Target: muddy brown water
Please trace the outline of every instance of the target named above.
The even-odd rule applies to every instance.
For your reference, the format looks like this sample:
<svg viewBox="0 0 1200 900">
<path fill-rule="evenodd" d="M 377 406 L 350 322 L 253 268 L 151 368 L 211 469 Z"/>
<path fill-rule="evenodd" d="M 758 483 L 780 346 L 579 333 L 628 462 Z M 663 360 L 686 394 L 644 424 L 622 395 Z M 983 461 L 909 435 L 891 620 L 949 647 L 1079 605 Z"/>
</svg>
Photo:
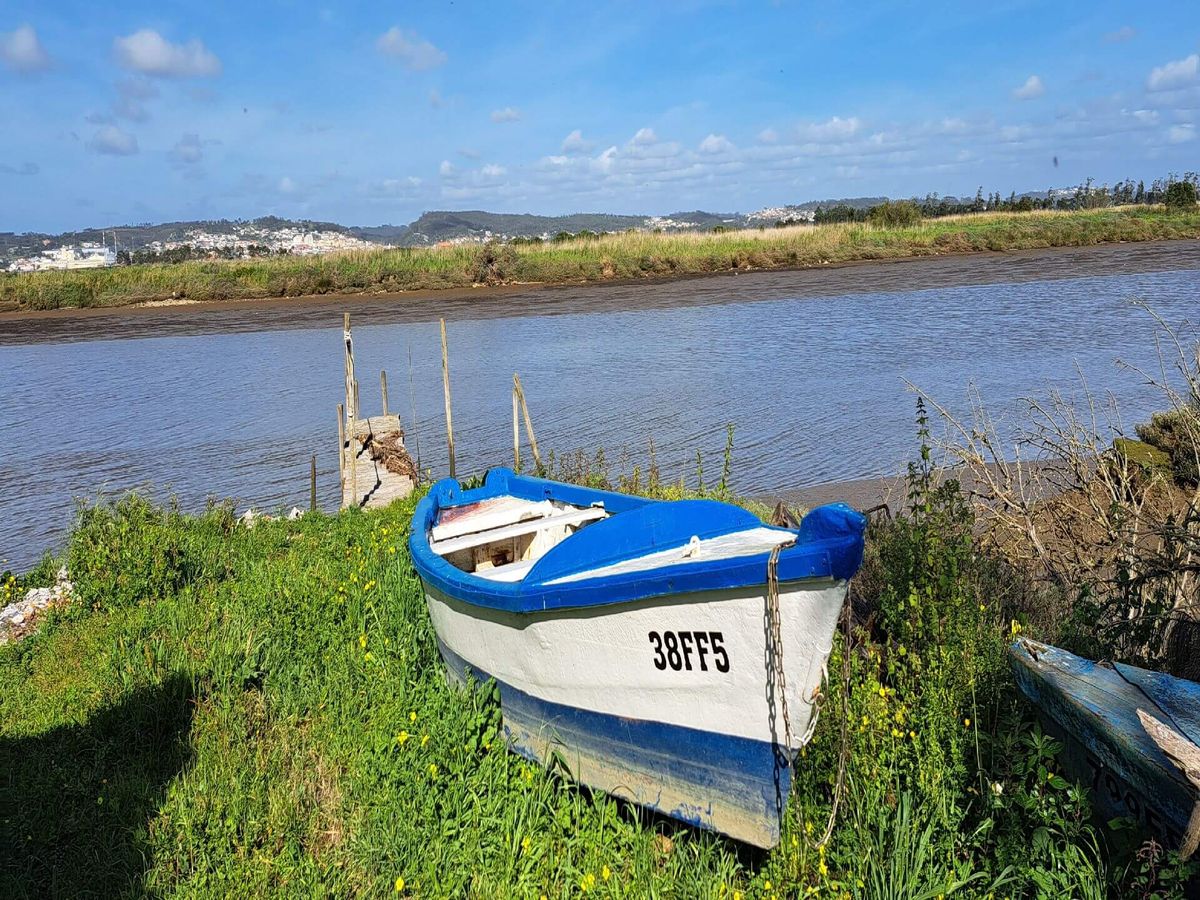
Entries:
<svg viewBox="0 0 1200 900">
<path fill-rule="evenodd" d="M 30 314 L 0 314 L 0 565 L 24 566 L 61 541 L 72 518 L 74 500 L 138 489 L 197 508 L 211 495 L 266 509 L 307 502 L 309 454 L 318 454 L 320 501 L 331 509 L 337 498 L 335 409 L 341 394 L 341 313 L 352 312 L 364 412 L 378 412 L 378 371 L 387 369 L 391 407 L 407 424 L 410 448 L 435 477 L 446 474 L 437 318 L 448 319 L 459 472 L 511 461 L 511 373 L 521 373 L 542 450 L 605 449 L 614 470 L 645 463 L 651 439 L 664 475 L 694 479 L 699 450 L 706 480 L 718 476 L 727 423 L 736 427 L 732 486 L 745 493 L 765 494 L 901 472 L 915 447 L 913 384 L 960 411 L 973 383 L 995 414 L 1012 419 L 1022 414 L 1022 398 L 1058 389 L 1079 397 L 1079 373 L 1118 402 L 1128 427 L 1162 403 L 1143 378 L 1117 365 L 1156 366 L 1153 321 L 1133 300 L 1145 300 L 1173 324 L 1200 316 L 1200 242 L 1183 241 L 961 256 L 600 286 L 527 287 Z"/>
</svg>

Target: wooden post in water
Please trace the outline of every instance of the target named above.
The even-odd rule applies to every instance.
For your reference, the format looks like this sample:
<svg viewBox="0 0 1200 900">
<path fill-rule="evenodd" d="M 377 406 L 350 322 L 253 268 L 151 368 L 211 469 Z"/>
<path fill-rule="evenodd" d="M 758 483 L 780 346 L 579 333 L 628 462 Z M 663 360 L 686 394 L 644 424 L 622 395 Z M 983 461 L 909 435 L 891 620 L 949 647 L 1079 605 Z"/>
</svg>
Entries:
<svg viewBox="0 0 1200 900">
<path fill-rule="evenodd" d="M 338 450 L 339 482 L 340 491 L 344 496 L 345 484 L 345 454 L 346 450 L 345 429 L 346 424 L 345 415 L 344 404 L 338 404 L 338 432 L 339 446 Z"/>
<path fill-rule="evenodd" d="M 456 477 L 456 466 L 452 416 L 451 391 L 448 364 L 448 352 L 445 322 L 444 317 L 440 322 L 445 410 L 449 464 L 449 473 L 451 478 Z"/>
<path fill-rule="evenodd" d="M 385 417 L 389 414 L 388 391 L 386 370 L 381 370 L 380 377 L 382 401 L 382 412 Z"/>
<path fill-rule="evenodd" d="M 316 512 L 317 506 L 316 454 L 312 454 L 310 464 L 310 512 Z"/>
<path fill-rule="evenodd" d="M 350 315 L 347 311 L 344 315 L 345 371 L 345 393 L 346 397 L 345 410 L 348 422 L 357 417 L 357 408 L 355 404 L 353 387 L 355 380 L 354 370 L 353 343 L 350 322 Z"/>
<path fill-rule="evenodd" d="M 356 436 L 356 423 L 352 418 L 351 423 L 350 432 L 348 436 L 348 447 L 350 455 L 350 476 L 352 497 L 354 506 L 359 505 L 358 483 L 357 476 L 357 458 L 358 452 Z"/>
<path fill-rule="evenodd" d="M 514 470 L 520 472 L 520 449 L 518 405 L 518 394 L 516 384 L 517 375 L 514 372 L 514 386 L 512 392 L 512 422 L 513 438 L 514 460 Z"/>
<path fill-rule="evenodd" d="M 514 372 L 514 391 L 520 402 L 527 433 L 530 441 L 532 454 L 536 466 L 540 469 L 542 464 L 531 420 L 522 386 L 518 374 Z"/>
</svg>

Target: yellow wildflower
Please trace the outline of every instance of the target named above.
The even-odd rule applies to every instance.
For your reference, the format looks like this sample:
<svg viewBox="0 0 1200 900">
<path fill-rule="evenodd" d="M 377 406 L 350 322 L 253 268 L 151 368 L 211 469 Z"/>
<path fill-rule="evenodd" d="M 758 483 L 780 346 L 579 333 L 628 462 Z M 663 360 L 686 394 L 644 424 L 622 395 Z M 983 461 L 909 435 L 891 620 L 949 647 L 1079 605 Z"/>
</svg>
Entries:
<svg viewBox="0 0 1200 900">
<path fill-rule="evenodd" d="M 409 734 L 406 730 L 402 730 L 396 737 L 396 742 L 402 746 L 409 738 Z"/>
<path fill-rule="evenodd" d="M 429 742 L 430 738 L 428 734 L 422 734 L 421 745 L 423 749 Z"/>
<path fill-rule="evenodd" d="M 367 641 L 367 637 L 365 633 L 360 635 L 358 640 L 360 648 L 366 649 Z"/>
<path fill-rule="evenodd" d="M 431 778 L 436 779 L 438 775 L 439 770 L 437 765 L 431 763 L 428 767 L 428 771 Z"/>
<path fill-rule="evenodd" d="M 415 711 L 411 711 L 410 714 L 410 722 L 415 722 L 417 718 L 417 715 Z"/>
<path fill-rule="evenodd" d="M 403 892 L 405 887 L 405 881 L 403 877 L 397 877 L 394 884 L 395 890 L 398 893 Z"/>
<path fill-rule="evenodd" d="M 531 840 L 529 836 L 525 836 L 521 841 L 521 845 L 522 851 L 526 853 L 530 850 L 531 844 Z"/>
<path fill-rule="evenodd" d="M 965 727 L 969 727 L 971 726 L 971 722 L 970 718 L 965 718 L 964 721 L 964 725 Z"/>
<path fill-rule="evenodd" d="M 604 881 L 606 881 L 611 877 L 611 872 L 608 866 L 604 865 L 601 871 L 601 876 Z"/>
</svg>

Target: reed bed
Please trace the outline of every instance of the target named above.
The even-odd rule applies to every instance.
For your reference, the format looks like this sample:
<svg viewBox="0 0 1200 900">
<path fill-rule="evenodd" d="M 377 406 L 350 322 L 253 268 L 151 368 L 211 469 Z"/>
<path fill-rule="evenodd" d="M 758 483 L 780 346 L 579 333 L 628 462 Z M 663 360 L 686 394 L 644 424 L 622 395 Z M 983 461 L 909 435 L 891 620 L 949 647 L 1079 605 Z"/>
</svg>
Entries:
<svg viewBox="0 0 1200 900">
<path fill-rule="evenodd" d="M 1103 243 L 1200 237 L 1200 212 L 1170 212 L 1162 207 L 1122 207 L 1100 210 L 971 214 L 924 221 L 913 227 L 885 227 L 856 223 L 703 233 L 666 233 L 632 232 L 538 244 L 500 244 L 368 250 L 313 257 L 275 257 L 246 260 L 208 260 L 102 269 L 21 273 L 0 277 L 0 307 L 25 310 L 118 306 L 177 299 L 203 301 L 425 290 L 519 283 L 559 284 L 707 274 L 722 272 L 813 267 L 864 260 L 908 258 L 956 253 L 1091 245 Z"/>
</svg>

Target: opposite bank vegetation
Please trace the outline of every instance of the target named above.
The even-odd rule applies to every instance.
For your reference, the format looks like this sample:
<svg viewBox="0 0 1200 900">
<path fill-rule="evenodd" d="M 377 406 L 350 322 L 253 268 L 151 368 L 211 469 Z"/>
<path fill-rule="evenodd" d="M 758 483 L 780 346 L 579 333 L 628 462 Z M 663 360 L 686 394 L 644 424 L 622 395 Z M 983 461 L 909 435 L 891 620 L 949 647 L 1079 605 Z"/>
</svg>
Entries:
<svg viewBox="0 0 1200 900">
<path fill-rule="evenodd" d="M 36 633 L 0 650 L 0 896 L 590 897 L 761 898 L 1179 898 L 1197 867 L 1138 835 L 1128 824 L 1092 821 L 1086 788 L 1063 777 L 1060 745 L 1043 733 L 1013 683 L 1004 652 L 1016 632 L 1031 634 L 1088 655 L 1194 674 L 1200 518 L 1200 341 L 1159 332 L 1173 387 L 1161 383 L 1164 412 L 1126 436 L 1054 395 L 1032 406 L 1019 438 L 1035 465 L 1018 470 L 991 452 L 1003 442 L 979 407 L 968 422 L 946 421 L 961 440 L 934 447 L 924 400 L 918 403 L 916 445 L 903 512 L 870 525 L 864 568 L 852 583 L 852 630 L 835 642 L 818 730 L 800 758 L 779 848 L 763 854 L 587 791 L 506 751 L 496 698 L 487 684 L 463 692 L 445 684 L 420 584 L 404 548 L 415 497 L 382 510 L 241 525 L 227 504 L 193 517 L 136 497 L 83 508 L 61 557 L 0 581 L 0 602 L 53 579 L 60 564 L 68 567 L 76 600 L 49 613 Z M 728 457 L 719 483 L 663 483 L 654 466 L 610 476 L 602 457 L 553 460 L 552 476 L 666 498 L 700 494 L 728 499 Z M 971 493 L 932 463 L 943 451 L 972 472 Z"/>
<path fill-rule="evenodd" d="M 81 270 L 17 273 L 0 276 L 0 308 L 31 310 L 119 306 L 173 299 L 200 301 L 288 297 L 337 293 L 393 292 L 521 283 L 564 284 L 820 266 L 862 260 L 896 259 L 968 252 L 1087 246 L 1096 244 L 1200 237 L 1200 209 L 1135 206 L 1065 211 L 989 212 L 922 220 L 914 203 L 889 204 L 877 221 L 696 234 L 623 233 L 541 243 L 501 243 L 425 248 L 384 249 L 309 257 L 290 256 L 239 260 L 213 260 Z"/>
</svg>

